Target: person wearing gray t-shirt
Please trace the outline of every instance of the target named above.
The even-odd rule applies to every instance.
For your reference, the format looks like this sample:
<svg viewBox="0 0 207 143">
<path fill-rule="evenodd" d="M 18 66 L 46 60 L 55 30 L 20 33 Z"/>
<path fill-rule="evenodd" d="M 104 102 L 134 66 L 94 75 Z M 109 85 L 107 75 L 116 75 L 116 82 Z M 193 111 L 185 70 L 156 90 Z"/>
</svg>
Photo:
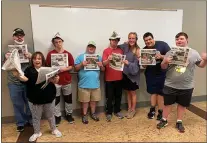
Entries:
<svg viewBox="0 0 207 143">
<path fill-rule="evenodd" d="M 27 125 L 31 125 L 32 119 L 31 113 L 29 108 L 28 101 L 26 95 L 26 88 L 25 84 L 21 82 L 21 77 L 18 75 L 20 75 L 17 70 L 9 70 L 11 71 L 7 71 L 7 75 L 8 87 L 10 95 L 11 100 L 13 104 L 14 112 L 16 121 L 17 129 L 18 132 L 22 132 L 24 130 L 24 126 Z M 15 28 L 13 32 L 13 37 L 14 45 L 20 45 L 24 44 L 24 40 L 25 34 L 23 30 L 19 28 Z M 30 63 L 21 63 L 22 72 L 23 71 L 24 71 L 29 64 Z M 11 51 L 7 51 L 5 55 L 5 61 L 8 59 L 11 53 Z M 27 52 L 23 54 L 25 55 L 25 57 L 29 58 L 31 57 L 31 53 Z"/>
<path fill-rule="evenodd" d="M 157 125 L 157 128 L 160 129 L 168 125 L 167 118 L 170 113 L 171 107 L 172 104 L 177 103 L 177 118 L 176 127 L 179 132 L 185 132 L 185 129 L 182 123 L 183 114 L 185 113 L 185 109 L 190 105 L 191 100 L 194 87 L 194 78 L 193 80 L 196 65 L 201 68 L 204 68 L 207 64 L 207 60 L 206 53 L 203 53 L 201 57 L 198 52 L 195 50 L 191 48 L 189 48 L 188 57 L 185 66 L 183 66 L 172 64 L 169 65 L 172 61 L 171 51 L 168 52 L 165 57 L 161 64 L 161 68 L 163 69 L 167 69 L 167 70 L 164 89 L 163 88 L 164 100 L 163 117 L 161 120 Z M 188 47 L 188 35 L 183 32 L 179 32 L 175 37 L 176 46 L 185 48 Z"/>
</svg>

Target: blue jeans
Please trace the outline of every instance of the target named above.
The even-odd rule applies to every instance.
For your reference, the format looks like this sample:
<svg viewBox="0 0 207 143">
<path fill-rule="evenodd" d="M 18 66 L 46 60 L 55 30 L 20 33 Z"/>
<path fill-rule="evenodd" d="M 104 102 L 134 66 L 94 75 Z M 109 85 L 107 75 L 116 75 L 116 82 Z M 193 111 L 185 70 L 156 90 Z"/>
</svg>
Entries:
<svg viewBox="0 0 207 143">
<path fill-rule="evenodd" d="M 13 104 L 14 112 L 17 126 L 24 126 L 26 123 L 31 122 L 32 118 L 28 103 L 28 101 L 26 95 L 26 86 L 24 85 L 20 85 L 9 83 L 8 86 L 10 94 L 11 99 Z"/>
</svg>

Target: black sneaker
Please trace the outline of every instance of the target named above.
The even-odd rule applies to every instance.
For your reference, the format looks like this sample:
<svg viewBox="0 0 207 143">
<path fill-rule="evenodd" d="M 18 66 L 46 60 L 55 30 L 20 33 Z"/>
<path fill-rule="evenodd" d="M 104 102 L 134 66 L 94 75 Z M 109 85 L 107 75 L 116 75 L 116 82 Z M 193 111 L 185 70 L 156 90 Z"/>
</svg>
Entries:
<svg viewBox="0 0 207 143">
<path fill-rule="evenodd" d="M 91 113 L 91 118 L 95 121 L 99 121 L 99 117 L 94 113 L 92 115 Z"/>
<path fill-rule="evenodd" d="M 23 132 L 24 130 L 24 126 L 17 126 L 17 132 Z"/>
<path fill-rule="evenodd" d="M 185 131 L 185 129 L 182 123 L 182 121 L 178 121 L 176 124 L 176 128 L 180 133 L 184 133 Z"/>
<path fill-rule="evenodd" d="M 32 122 L 28 122 L 24 125 L 27 127 L 32 127 L 33 126 Z"/>
<path fill-rule="evenodd" d="M 83 125 L 84 124 L 88 124 L 88 116 L 87 115 L 83 115 L 82 118 Z"/>
<path fill-rule="evenodd" d="M 162 115 L 163 111 L 162 110 L 158 110 L 157 120 L 161 120 L 162 119 Z"/>
<path fill-rule="evenodd" d="M 73 119 L 72 114 L 68 114 L 67 116 L 66 114 L 66 120 L 71 124 L 75 123 L 74 122 L 74 117 Z"/>
<path fill-rule="evenodd" d="M 150 108 L 150 110 L 148 114 L 148 118 L 151 119 L 153 119 L 155 116 L 155 108 Z"/>
<path fill-rule="evenodd" d="M 61 120 L 61 116 L 57 117 L 56 115 L 55 118 L 56 127 L 58 127 L 59 123 L 60 125 Z"/>
<path fill-rule="evenodd" d="M 167 119 L 166 121 L 162 119 L 161 119 L 159 123 L 157 124 L 157 128 L 160 129 L 166 127 L 168 124 Z"/>
</svg>

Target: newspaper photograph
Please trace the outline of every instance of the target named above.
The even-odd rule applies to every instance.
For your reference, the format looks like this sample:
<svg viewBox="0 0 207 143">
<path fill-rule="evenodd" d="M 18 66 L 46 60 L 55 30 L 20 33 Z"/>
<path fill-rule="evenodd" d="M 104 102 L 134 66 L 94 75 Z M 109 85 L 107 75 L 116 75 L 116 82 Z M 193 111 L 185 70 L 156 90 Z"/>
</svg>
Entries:
<svg viewBox="0 0 207 143">
<path fill-rule="evenodd" d="M 155 59 L 156 53 L 156 49 L 141 49 L 140 52 L 141 56 L 140 57 L 139 64 L 142 65 L 156 65 L 156 57 Z"/>
<path fill-rule="evenodd" d="M 172 47 L 170 53 L 170 54 L 172 57 L 172 62 L 170 64 L 178 65 L 183 66 L 185 66 L 187 64 L 188 58 L 188 54 L 190 50 L 190 48 L 186 47 Z"/>
<path fill-rule="evenodd" d="M 24 76 L 24 72 L 22 71 L 20 61 L 19 54 L 17 49 L 13 49 L 9 57 L 5 62 L 2 67 L 2 69 L 7 71 L 12 70 L 17 70 L 21 76 Z"/>
<path fill-rule="evenodd" d="M 84 61 L 87 61 L 87 65 L 85 67 L 84 65 L 84 70 L 100 70 L 100 68 L 97 64 L 98 61 L 99 63 L 99 56 L 96 54 L 85 54 L 84 57 Z"/>
<path fill-rule="evenodd" d="M 64 53 L 58 54 L 60 53 L 56 54 L 51 54 L 51 67 L 68 67 L 69 63 L 68 62 L 68 54 Z"/>
<path fill-rule="evenodd" d="M 25 55 L 25 53 L 28 53 L 27 44 L 22 44 L 24 45 L 8 45 L 9 52 L 10 51 L 14 50 L 12 49 L 17 49 L 19 54 L 20 62 L 21 63 L 28 63 L 29 61 L 29 60 Z"/>
<path fill-rule="evenodd" d="M 48 85 L 48 82 L 49 84 L 48 80 L 53 77 L 59 73 L 59 68 L 45 67 L 41 67 L 39 70 L 38 75 L 38 77 L 36 83 L 37 84 L 41 83 L 45 81 L 47 82 L 41 87 L 44 88 Z"/>
<path fill-rule="evenodd" d="M 126 56 L 126 55 L 119 54 L 115 53 L 112 53 L 112 59 L 109 64 L 110 67 L 115 70 L 122 71 L 123 71 L 124 65 L 123 61 L 125 60 Z"/>
</svg>

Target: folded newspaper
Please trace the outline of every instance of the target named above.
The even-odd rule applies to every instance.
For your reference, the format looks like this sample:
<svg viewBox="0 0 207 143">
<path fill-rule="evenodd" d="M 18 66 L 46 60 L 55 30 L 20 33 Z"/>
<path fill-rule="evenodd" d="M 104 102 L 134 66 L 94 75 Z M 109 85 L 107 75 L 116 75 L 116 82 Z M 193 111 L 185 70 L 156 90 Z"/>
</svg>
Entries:
<svg viewBox="0 0 207 143">
<path fill-rule="evenodd" d="M 119 54 L 115 53 L 112 53 L 112 59 L 109 64 L 110 67 L 115 70 L 122 71 L 123 71 L 124 65 L 123 61 L 125 60 L 126 56 L 126 55 Z"/>
<path fill-rule="evenodd" d="M 47 67 L 41 67 L 39 70 L 38 74 L 38 78 L 37 79 L 36 84 L 42 83 L 42 82 L 46 81 L 44 85 L 41 87 L 42 89 L 46 87 L 48 85 L 49 81 L 49 79 L 55 76 L 59 73 L 59 68 Z"/>
<path fill-rule="evenodd" d="M 24 76 L 24 72 L 22 71 L 20 61 L 19 54 L 17 49 L 13 49 L 11 52 L 10 56 L 8 58 L 5 62 L 2 67 L 2 69 L 8 71 L 13 70 L 17 70 L 19 72 L 20 76 Z"/>
<path fill-rule="evenodd" d="M 187 66 L 188 62 L 188 54 L 190 50 L 190 48 L 188 47 L 172 47 L 170 53 L 171 58 L 172 56 L 172 62 L 170 64 L 178 65 L 183 66 Z"/>
</svg>

